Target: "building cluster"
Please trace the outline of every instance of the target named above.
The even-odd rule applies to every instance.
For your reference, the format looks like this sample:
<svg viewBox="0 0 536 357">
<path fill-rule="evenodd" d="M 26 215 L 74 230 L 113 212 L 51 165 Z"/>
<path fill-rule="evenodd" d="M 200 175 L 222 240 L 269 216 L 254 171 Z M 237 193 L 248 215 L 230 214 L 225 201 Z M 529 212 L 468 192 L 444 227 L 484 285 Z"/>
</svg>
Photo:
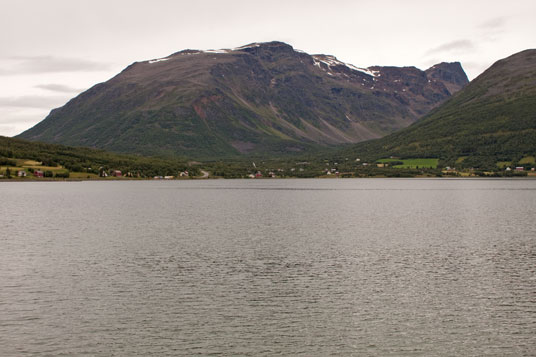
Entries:
<svg viewBox="0 0 536 357">
<path fill-rule="evenodd" d="M 34 170 L 32 174 L 33 174 L 34 177 L 44 177 L 44 172 L 40 170 Z M 28 172 L 25 170 L 18 170 L 17 172 L 17 176 L 20 177 L 26 177 L 28 176 Z"/>
<path fill-rule="evenodd" d="M 520 167 L 516 167 L 513 169 L 509 167 L 506 167 L 505 171 L 525 171 L 525 167 L 519 166 Z M 533 167 L 528 170 L 532 171 L 535 171 L 535 168 Z"/>
<path fill-rule="evenodd" d="M 162 176 L 158 175 L 157 175 L 153 177 L 153 179 L 158 180 L 162 179 L 166 180 L 170 180 L 175 179 L 175 176 L 171 175 Z M 185 171 L 179 172 L 178 177 L 189 177 L 189 173 L 186 169 Z"/>
</svg>

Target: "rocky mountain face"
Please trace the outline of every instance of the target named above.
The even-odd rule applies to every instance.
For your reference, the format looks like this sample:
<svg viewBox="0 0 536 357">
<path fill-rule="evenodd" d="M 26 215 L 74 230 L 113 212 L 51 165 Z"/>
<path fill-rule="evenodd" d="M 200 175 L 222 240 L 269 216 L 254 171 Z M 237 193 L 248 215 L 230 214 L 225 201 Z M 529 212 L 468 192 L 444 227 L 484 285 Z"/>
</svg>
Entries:
<svg viewBox="0 0 536 357">
<path fill-rule="evenodd" d="M 448 165 L 471 167 L 497 169 L 497 166 L 528 163 L 533 163 L 536 156 L 536 50 L 530 49 L 518 53 L 497 62 L 448 100 L 411 126 L 380 139 L 358 144 L 345 150 L 341 155 L 357 155 L 361 157 L 377 158 L 393 156 L 402 157 L 434 157 L 443 159 Z M 450 84 L 456 80 L 451 75 L 436 70 L 437 76 L 449 78 Z"/>
<path fill-rule="evenodd" d="M 25 139 L 79 146 L 88 146 L 119 152 L 166 156 L 182 155 L 194 158 L 221 158 L 245 155 L 279 155 L 291 152 L 306 152 L 318 148 L 362 141 L 383 136 L 410 125 L 462 88 L 468 81 L 460 63 L 440 63 L 425 71 L 412 67 L 377 67 L 361 68 L 344 63 L 329 55 L 309 55 L 280 42 L 251 44 L 233 49 L 201 51 L 184 50 L 163 58 L 134 63 L 110 80 L 93 87 L 52 112 L 41 123 L 19 135 Z"/>
</svg>

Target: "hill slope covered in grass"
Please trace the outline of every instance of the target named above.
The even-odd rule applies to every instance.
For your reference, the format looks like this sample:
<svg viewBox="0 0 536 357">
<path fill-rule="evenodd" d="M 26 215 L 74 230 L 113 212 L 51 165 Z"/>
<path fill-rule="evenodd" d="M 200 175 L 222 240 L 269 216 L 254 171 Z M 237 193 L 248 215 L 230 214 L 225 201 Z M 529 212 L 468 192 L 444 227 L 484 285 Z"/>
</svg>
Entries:
<svg viewBox="0 0 536 357">
<path fill-rule="evenodd" d="M 409 127 L 380 139 L 357 144 L 342 151 L 341 155 L 361 156 L 370 160 L 392 156 L 407 158 L 440 158 L 444 165 L 463 167 L 488 168 L 520 164 L 533 164 L 536 153 L 536 50 L 531 49 L 520 52 L 497 62 L 450 99 L 417 122 Z"/>
</svg>

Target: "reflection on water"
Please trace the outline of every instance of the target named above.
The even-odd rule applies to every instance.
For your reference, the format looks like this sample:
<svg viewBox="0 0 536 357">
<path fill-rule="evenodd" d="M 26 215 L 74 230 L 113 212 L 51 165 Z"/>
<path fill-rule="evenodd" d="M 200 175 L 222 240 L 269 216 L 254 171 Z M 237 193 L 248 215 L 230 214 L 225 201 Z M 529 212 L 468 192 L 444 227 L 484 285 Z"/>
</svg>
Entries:
<svg viewBox="0 0 536 357">
<path fill-rule="evenodd" d="M 148 182 L 0 183 L 1 210 L 0 261 L 0 355 L 91 355 L 295 355 L 450 356 L 455 355 L 524 356 L 535 355 L 536 337 L 536 180 L 462 180 L 347 179 L 341 180 L 261 180 Z"/>
</svg>

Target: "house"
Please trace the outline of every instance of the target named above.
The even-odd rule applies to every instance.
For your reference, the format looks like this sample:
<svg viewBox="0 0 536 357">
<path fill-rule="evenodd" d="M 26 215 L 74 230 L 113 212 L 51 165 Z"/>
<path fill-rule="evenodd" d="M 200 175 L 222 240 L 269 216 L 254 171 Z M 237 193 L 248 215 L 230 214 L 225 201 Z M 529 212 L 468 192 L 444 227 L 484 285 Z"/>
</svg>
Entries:
<svg viewBox="0 0 536 357">
<path fill-rule="evenodd" d="M 34 176 L 37 177 L 44 177 L 44 172 L 39 170 L 35 170 L 34 172 Z"/>
<path fill-rule="evenodd" d="M 511 169 L 512 168 L 508 167 L 504 170 L 507 171 L 511 171 Z"/>
<path fill-rule="evenodd" d="M 524 167 L 517 167 L 516 166 L 515 171 L 524 171 Z"/>
<path fill-rule="evenodd" d="M 263 176 L 261 172 L 259 171 L 257 171 L 256 175 L 255 173 L 255 178 L 262 178 Z"/>
<path fill-rule="evenodd" d="M 383 163 L 378 163 L 377 166 L 379 168 L 384 168 L 385 166 L 385 164 Z"/>
<path fill-rule="evenodd" d="M 442 173 L 448 174 L 452 174 L 457 172 L 455 168 L 448 166 L 443 170 L 442 169 Z"/>
<path fill-rule="evenodd" d="M 113 170 L 112 172 L 112 176 L 116 177 L 120 177 L 122 176 L 122 172 L 119 170 Z"/>
<path fill-rule="evenodd" d="M 20 170 L 17 172 L 17 176 L 20 177 L 26 177 L 27 175 L 26 171 L 24 170 Z"/>
<path fill-rule="evenodd" d="M 164 176 L 164 179 L 168 180 L 173 179 L 174 179 L 174 176 Z"/>
<path fill-rule="evenodd" d="M 189 176 L 189 172 L 186 170 L 182 172 L 180 172 L 179 176 L 182 177 L 187 177 Z"/>
</svg>

